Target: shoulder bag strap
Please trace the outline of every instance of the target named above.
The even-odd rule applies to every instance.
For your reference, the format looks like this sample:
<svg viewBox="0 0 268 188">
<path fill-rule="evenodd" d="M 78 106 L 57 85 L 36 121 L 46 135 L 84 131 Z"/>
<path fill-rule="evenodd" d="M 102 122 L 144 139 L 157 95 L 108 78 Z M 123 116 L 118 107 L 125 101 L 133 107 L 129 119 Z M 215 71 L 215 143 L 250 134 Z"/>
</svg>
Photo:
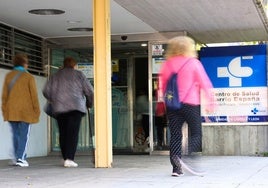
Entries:
<svg viewBox="0 0 268 188">
<path fill-rule="evenodd" d="M 193 58 L 190 58 L 186 60 L 182 66 L 178 69 L 177 73 L 179 73 L 180 69 L 181 71 L 185 65 L 189 62 L 191 62 L 189 61 Z M 185 98 L 188 96 L 190 89 L 188 90 L 186 95 Z M 193 86 L 189 87 L 191 88 Z M 183 101 L 183 100 L 182 99 L 182 101 Z"/>
<path fill-rule="evenodd" d="M 179 73 L 179 71 L 183 69 L 183 67 L 193 58 L 190 58 L 186 60 L 182 66 L 178 69 L 177 73 Z"/>
<path fill-rule="evenodd" d="M 10 92 L 18 78 L 20 77 L 23 72 L 19 71 L 20 72 L 16 74 L 11 81 L 8 86 L 8 96 Z"/>
</svg>

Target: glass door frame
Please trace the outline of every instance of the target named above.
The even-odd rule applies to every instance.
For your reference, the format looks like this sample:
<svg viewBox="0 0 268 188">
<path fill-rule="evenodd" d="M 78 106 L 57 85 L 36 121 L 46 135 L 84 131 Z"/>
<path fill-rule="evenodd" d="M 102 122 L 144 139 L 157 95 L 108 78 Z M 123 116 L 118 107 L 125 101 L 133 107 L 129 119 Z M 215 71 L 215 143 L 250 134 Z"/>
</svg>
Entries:
<svg viewBox="0 0 268 188">
<path fill-rule="evenodd" d="M 149 97 L 149 138 L 150 154 L 152 154 L 156 151 L 154 146 L 155 144 L 154 131 L 155 133 L 154 126 L 154 108 L 153 101 L 154 103 L 153 94 L 153 81 L 155 77 L 154 75 L 153 77 L 153 57 L 155 52 L 153 52 L 153 46 L 156 45 L 166 45 L 167 43 L 167 41 L 152 41 L 148 43 L 148 71 L 149 71 L 148 75 L 148 79 Z M 161 49 L 163 50 L 161 53 L 159 50 L 159 57 L 164 55 L 164 49 L 165 48 Z M 168 150 L 164 150 L 164 152 L 168 152 Z"/>
</svg>

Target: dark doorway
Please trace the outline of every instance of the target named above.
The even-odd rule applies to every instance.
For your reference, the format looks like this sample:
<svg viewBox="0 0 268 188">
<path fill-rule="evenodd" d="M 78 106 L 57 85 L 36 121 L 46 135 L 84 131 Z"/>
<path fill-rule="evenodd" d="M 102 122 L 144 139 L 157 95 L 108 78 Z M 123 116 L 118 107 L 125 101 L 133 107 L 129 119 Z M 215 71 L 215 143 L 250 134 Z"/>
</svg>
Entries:
<svg viewBox="0 0 268 188">
<path fill-rule="evenodd" d="M 146 57 L 142 57 L 140 58 L 135 58 L 135 76 L 136 80 L 135 83 L 136 97 L 138 91 L 143 90 L 148 94 L 148 58 Z"/>
</svg>

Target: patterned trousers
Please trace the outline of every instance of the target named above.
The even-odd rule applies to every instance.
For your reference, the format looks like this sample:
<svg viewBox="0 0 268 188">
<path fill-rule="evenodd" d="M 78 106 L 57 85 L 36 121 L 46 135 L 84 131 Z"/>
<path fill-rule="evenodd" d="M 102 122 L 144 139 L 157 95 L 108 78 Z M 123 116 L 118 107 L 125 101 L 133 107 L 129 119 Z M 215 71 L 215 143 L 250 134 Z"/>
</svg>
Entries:
<svg viewBox="0 0 268 188">
<path fill-rule="evenodd" d="M 194 152 L 198 152 L 202 150 L 202 133 L 201 120 L 200 109 L 200 105 L 195 105 L 183 104 L 182 108 L 179 110 L 175 111 L 167 112 L 168 121 L 168 125 L 170 130 L 171 137 L 170 138 L 170 157 L 176 156 L 177 157 L 181 158 L 182 150 L 182 126 L 185 121 L 188 125 L 188 129 L 190 133 L 189 144 L 189 150 L 188 148 L 189 153 Z"/>
</svg>

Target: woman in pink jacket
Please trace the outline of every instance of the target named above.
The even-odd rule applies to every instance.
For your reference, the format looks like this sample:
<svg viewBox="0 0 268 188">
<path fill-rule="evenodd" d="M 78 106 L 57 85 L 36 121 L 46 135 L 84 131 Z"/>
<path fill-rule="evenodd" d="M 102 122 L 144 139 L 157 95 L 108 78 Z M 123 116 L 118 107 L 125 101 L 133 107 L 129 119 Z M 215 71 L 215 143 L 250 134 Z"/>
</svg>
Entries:
<svg viewBox="0 0 268 188">
<path fill-rule="evenodd" d="M 202 130 L 201 125 L 200 102 L 200 93 L 202 89 L 209 100 L 213 100 L 211 90 L 213 87 L 201 63 L 197 58 L 194 41 L 190 38 L 185 36 L 180 36 L 174 38 L 169 41 L 166 53 L 166 62 L 162 65 L 159 76 L 160 85 L 160 93 L 164 93 L 168 80 L 172 73 L 178 72 L 178 78 L 177 78 L 179 97 L 183 104 L 181 109 L 173 111 L 167 111 L 167 114 L 171 136 L 170 141 L 170 159 L 173 169 L 172 176 L 182 176 L 183 174 L 181 166 L 182 140 L 182 127 L 184 122 L 187 123 L 190 130 L 190 134 L 189 153 L 194 152 L 200 152 L 202 148 Z M 210 105 L 208 105 L 205 110 L 211 111 Z"/>
</svg>

